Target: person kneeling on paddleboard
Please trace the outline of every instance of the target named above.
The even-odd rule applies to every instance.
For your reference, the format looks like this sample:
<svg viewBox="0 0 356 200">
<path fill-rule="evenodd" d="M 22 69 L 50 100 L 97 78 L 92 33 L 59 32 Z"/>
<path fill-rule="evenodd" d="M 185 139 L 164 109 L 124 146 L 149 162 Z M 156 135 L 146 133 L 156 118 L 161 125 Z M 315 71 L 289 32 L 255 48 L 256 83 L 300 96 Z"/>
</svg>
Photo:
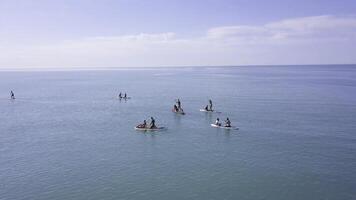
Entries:
<svg viewBox="0 0 356 200">
<path fill-rule="evenodd" d="M 231 122 L 228 117 L 225 121 L 225 127 L 231 127 Z"/>
<path fill-rule="evenodd" d="M 152 129 L 157 128 L 155 124 L 155 120 L 152 116 L 151 118 L 150 129 Z"/>
<path fill-rule="evenodd" d="M 221 126 L 221 124 L 219 118 L 217 118 L 215 124 L 215 125 L 220 126 Z"/>
<path fill-rule="evenodd" d="M 178 106 L 178 109 L 181 109 L 181 104 L 180 99 L 177 99 L 177 102 L 176 102 Z"/>
</svg>

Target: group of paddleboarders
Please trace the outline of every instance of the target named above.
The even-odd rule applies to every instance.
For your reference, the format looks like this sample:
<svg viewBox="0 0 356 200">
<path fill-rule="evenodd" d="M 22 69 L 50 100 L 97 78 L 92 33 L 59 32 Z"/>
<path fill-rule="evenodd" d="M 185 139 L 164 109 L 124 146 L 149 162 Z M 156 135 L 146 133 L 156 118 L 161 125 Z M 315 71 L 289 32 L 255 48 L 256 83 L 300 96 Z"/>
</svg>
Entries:
<svg viewBox="0 0 356 200">
<path fill-rule="evenodd" d="M 136 128 L 143 129 L 158 129 L 155 123 L 155 119 L 152 117 L 149 119 L 151 120 L 150 124 L 147 124 L 147 122 L 145 119 L 142 124 L 137 125 Z M 184 114 L 184 111 L 183 111 L 180 99 L 179 98 L 176 100 L 176 104 L 174 104 L 173 111 L 174 112 Z M 213 111 L 213 104 L 211 99 L 209 99 L 209 104 L 203 109 L 206 111 Z M 231 122 L 229 118 L 226 118 L 225 122 L 223 127 L 231 127 Z M 124 93 L 124 95 L 120 92 L 118 96 L 118 98 L 123 99 L 127 99 L 128 97 L 126 93 Z M 214 124 L 217 126 L 222 126 L 222 123 L 221 123 L 219 118 L 217 118 Z M 15 95 L 13 91 L 11 89 L 10 93 L 10 97 L 11 99 L 15 99 Z"/>
<path fill-rule="evenodd" d="M 219 118 L 217 118 L 215 123 L 213 124 L 220 127 L 224 127 L 228 128 L 232 127 L 230 119 L 227 117 L 223 124 L 221 123 Z M 177 99 L 176 103 L 173 108 L 173 112 L 180 113 L 184 114 L 182 107 L 181 109 L 181 104 L 180 99 Z M 213 109 L 213 103 L 211 99 L 208 100 L 208 105 L 206 105 L 204 109 L 201 109 L 201 111 L 212 112 L 216 112 Z"/>
<path fill-rule="evenodd" d="M 151 121 L 149 125 L 148 126 L 146 120 L 144 120 L 142 124 L 137 125 L 136 128 L 147 129 L 156 129 L 157 127 L 155 124 L 155 120 L 152 116 L 151 119 L 150 117 Z"/>
<path fill-rule="evenodd" d="M 127 99 L 128 98 L 126 93 L 122 94 L 121 91 L 118 96 L 119 99 Z"/>
<path fill-rule="evenodd" d="M 214 124 L 217 126 L 222 127 L 232 127 L 231 124 L 231 122 L 229 118 L 227 117 L 225 121 L 224 120 L 224 125 L 221 124 L 223 123 L 221 123 L 219 118 L 217 118 Z M 204 110 L 208 112 L 212 112 L 214 111 L 213 108 L 213 104 L 211 99 L 208 100 L 209 104 L 205 106 Z"/>
<path fill-rule="evenodd" d="M 223 122 L 225 122 L 224 127 L 231 127 L 231 122 L 229 118 L 227 117 L 225 121 Z M 215 125 L 220 126 L 222 126 L 222 123 L 221 123 L 219 118 L 217 118 L 215 122 Z"/>
</svg>

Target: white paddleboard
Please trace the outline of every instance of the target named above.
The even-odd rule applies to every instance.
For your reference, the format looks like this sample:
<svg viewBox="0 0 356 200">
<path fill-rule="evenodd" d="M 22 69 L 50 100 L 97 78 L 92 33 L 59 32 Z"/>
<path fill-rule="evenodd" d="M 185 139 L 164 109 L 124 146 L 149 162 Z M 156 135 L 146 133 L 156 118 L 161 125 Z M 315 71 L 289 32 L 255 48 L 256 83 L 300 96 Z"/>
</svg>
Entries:
<svg viewBox="0 0 356 200">
<path fill-rule="evenodd" d="M 209 110 L 201 109 L 198 111 L 204 112 L 211 113 L 215 112 L 213 113 L 222 113 L 219 111 L 213 110 Z"/>
<path fill-rule="evenodd" d="M 201 112 L 214 112 L 214 110 L 210 110 L 200 109 Z"/>
<path fill-rule="evenodd" d="M 233 126 L 229 127 L 221 126 L 215 124 L 211 124 L 212 127 L 225 129 L 230 130 L 237 130 L 240 128 Z"/>
</svg>

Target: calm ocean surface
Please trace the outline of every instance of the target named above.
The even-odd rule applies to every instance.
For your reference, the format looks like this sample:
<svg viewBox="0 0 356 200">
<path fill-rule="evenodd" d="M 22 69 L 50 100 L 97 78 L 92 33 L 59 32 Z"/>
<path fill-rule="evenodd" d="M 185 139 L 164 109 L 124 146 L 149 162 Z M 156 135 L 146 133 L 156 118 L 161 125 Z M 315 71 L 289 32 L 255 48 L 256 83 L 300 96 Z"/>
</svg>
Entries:
<svg viewBox="0 0 356 200">
<path fill-rule="evenodd" d="M 327 199 L 337 200 L 356 199 L 356 66 L 278 66 L 170 69 L 82 71 L 38 72 L 0 72 L 0 200 L 34 199 L 39 200 L 69 199 L 84 200 L 90 199 L 161 200 L 175 199 L 214 200 L 246 200 L 269 199 L 273 200 L 302 199 Z M 153 115 L 158 124 L 168 127 L 166 131 L 151 133 L 136 132 L 133 127 Z M 228 118 L 241 130 L 235 131 L 212 128 L 210 124 L 217 117 Z M 187 115 L 177 116 L 171 112 L 174 100 L 179 97 Z M 223 113 L 215 114 L 199 112 L 208 102 L 209 97 L 213 100 L 215 108 Z M 133 98 L 124 102 L 114 98 L 121 90 Z M 14 90 L 17 100 L 9 100 L 9 90 Z"/>
</svg>

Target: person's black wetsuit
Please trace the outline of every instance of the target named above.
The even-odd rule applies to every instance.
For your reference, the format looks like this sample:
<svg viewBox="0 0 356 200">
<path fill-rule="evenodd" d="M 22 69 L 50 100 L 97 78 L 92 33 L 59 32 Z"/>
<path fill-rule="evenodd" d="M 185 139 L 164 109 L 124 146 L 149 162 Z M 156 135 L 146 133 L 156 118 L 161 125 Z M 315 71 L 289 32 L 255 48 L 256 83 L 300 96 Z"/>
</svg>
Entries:
<svg viewBox="0 0 356 200">
<path fill-rule="evenodd" d="M 181 109 L 181 103 L 179 99 L 177 101 L 178 109 Z"/>
<path fill-rule="evenodd" d="M 152 117 L 151 118 L 150 128 L 152 129 L 153 128 L 156 128 L 155 121 L 156 120 Z"/>
<path fill-rule="evenodd" d="M 206 105 L 205 110 L 208 111 L 209 111 L 208 106 L 209 105 Z"/>
<path fill-rule="evenodd" d="M 13 91 L 10 92 L 11 96 L 11 99 L 15 99 L 15 97 Z"/>
<path fill-rule="evenodd" d="M 221 124 L 219 118 L 217 118 L 215 124 L 216 125 L 221 126 Z"/>
<path fill-rule="evenodd" d="M 225 127 L 231 127 L 231 122 L 228 117 L 225 121 Z"/>
<path fill-rule="evenodd" d="M 179 110 L 177 106 L 178 105 L 174 105 L 174 108 L 173 108 L 175 112 L 178 112 Z"/>
<path fill-rule="evenodd" d="M 209 100 L 209 110 L 213 111 L 212 110 L 213 104 L 212 105 L 212 100 Z"/>
</svg>

